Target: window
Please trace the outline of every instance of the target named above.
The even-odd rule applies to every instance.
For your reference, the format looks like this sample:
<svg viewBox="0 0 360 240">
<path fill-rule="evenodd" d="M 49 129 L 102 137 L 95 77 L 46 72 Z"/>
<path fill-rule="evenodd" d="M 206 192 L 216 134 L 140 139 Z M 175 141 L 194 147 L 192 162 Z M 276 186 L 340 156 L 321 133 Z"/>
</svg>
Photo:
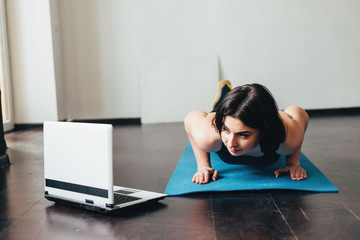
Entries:
<svg viewBox="0 0 360 240">
<path fill-rule="evenodd" d="M 5 7 L 4 0 L 0 0 L 0 58 L 0 81 L 1 99 L 1 103 L 2 113 L 3 119 L 4 131 L 8 131 L 14 128 L 14 123 L 12 115 L 11 93 L 10 82 L 9 60 L 8 55 L 7 39 Z"/>
</svg>

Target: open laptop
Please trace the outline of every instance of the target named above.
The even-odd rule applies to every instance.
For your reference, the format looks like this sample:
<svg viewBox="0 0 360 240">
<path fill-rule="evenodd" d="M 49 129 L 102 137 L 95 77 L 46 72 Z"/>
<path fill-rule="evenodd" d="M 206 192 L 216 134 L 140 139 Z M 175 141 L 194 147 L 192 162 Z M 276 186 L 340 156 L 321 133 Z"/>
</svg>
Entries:
<svg viewBox="0 0 360 240">
<path fill-rule="evenodd" d="M 76 123 L 72 122 L 44 122 L 44 174 L 45 196 L 48 200 L 86 208 L 87 209 L 102 212 L 112 212 L 132 206 L 157 201 L 166 198 L 166 194 L 159 193 L 117 186 L 113 186 L 113 142 L 112 135 L 113 129 L 112 125 L 108 124 Z"/>
</svg>

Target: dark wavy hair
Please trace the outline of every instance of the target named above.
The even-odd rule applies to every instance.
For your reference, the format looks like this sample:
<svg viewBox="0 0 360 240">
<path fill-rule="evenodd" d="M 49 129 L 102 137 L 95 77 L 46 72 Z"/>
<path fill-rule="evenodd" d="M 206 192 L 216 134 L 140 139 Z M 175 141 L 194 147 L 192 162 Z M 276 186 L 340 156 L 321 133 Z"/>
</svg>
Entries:
<svg viewBox="0 0 360 240">
<path fill-rule="evenodd" d="M 266 155 L 273 154 L 276 152 L 279 147 L 280 143 L 284 142 L 286 135 L 283 123 L 278 113 L 278 108 L 277 104 L 269 90 L 265 86 L 258 84 L 248 84 L 234 88 L 227 94 L 217 108 L 215 117 L 213 118 L 213 124 L 220 134 L 224 124 L 224 119 L 226 116 L 230 116 L 238 118 L 247 126 L 251 128 L 259 129 L 260 133 L 260 144 L 262 152 Z"/>
</svg>

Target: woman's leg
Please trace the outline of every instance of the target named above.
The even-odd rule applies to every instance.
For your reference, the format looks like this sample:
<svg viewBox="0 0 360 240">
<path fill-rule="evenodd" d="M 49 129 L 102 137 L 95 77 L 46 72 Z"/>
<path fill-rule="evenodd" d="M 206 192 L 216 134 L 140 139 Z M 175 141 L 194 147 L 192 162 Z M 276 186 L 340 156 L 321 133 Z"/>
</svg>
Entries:
<svg viewBox="0 0 360 240">
<path fill-rule="evenodd" d="M 218 106 L 227 93 L 231 91 L 232 89 L 232 88 L 231 84 L 229 80 L 223 80 L 219 82 L 218 86 L 217 95 L 214 101 L 213 102 L 212 107 L 212 111 L 210 112 L 216 112 Z"/>
</svg>

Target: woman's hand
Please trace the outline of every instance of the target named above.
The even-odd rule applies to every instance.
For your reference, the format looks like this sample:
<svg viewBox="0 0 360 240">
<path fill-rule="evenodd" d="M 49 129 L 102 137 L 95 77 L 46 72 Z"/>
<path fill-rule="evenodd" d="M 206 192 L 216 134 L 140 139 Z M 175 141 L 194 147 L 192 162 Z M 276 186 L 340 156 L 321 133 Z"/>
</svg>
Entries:
<svg viewBox="0 0 360 240">
<path fill-rule="evenodd" d="M 286 174 L 290 172 L 290 176 L 292 180 L 294 180 L 299 181 L 307 178 L 307 175 L 305 170 L 299 166 L 286 166 L 286 167 L 276 170 L 274 173 L 277 179 L 280 175 L 285 174 Z"/>
<path fill-rule="evenodd" d="M 204 184 L 209 182 L 211 176 L 213 177 L 211 178 L 214 182 L 216 180 L 218 175 L 218 171 L 210 167 L 202 166 L 204 167 L 200 167 L 196 173 L 195 173 L 193 177 L 192 182 L 199 184 Z"/>
</svg>

